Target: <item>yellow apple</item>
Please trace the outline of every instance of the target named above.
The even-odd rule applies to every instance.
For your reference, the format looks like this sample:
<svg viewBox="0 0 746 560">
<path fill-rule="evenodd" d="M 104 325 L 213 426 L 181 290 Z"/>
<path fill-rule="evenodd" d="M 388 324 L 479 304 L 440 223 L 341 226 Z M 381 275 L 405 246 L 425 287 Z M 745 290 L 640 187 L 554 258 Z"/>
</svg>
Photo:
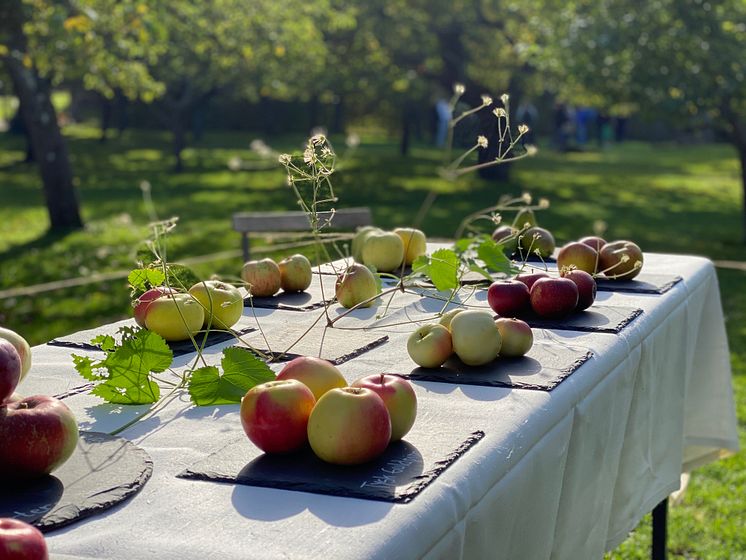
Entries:
<svg viewBox="0 0 746 560">
<path fill-rule="evenodd" d="M 338 369 L 331 362 L 316 357 L 304 356 L 300 356 L 290 361 L 289 361 L 277 375 L 277 380 L 288 379 L 294 379 L 299 381 L 306 385 L 312 392 L 317 401 L 328 391 L 332 389 L 347 386 L 347 381 Z"/>
<path fill-rule="evenodd" d="M 364 240 L 362 251 L 363 264 L 374 267 L 379 272 L 392 272 L 401 266 L 404 256 L 404 244 L 400 236 L 393 232 L 370 232 Z"/>
<path fill-rule="evenodd" d="M 378 285 L 372 272 L 365 266 L 361 264 L 353 264 L 342 274 L 337 279 L 335 287 L 335 294 L 338 301 L 344 308 L 351 308 L 369 299 L 369 301 L 360 307 L 369 307 L 374 304 L 375 299 L 371 299 L 379 293 Z"/>
<path fill-rule="evenodd" d="M 312 271 L 311 264 L 308 258 L 301 254 L 296 254 L 282 260 L 278 263 L 281 277 L 281 289 L 287 292 L 301 292 L 306 290 L 310 285 L 312 281 Z"/>
<path fill-rule="evenodd" d="M 498 356 L 501 345 L 501 338 L 500 333 L 491 313 L 481 310 L 467 310 L 454 316 L 451 322 L 451 331 L 453 350 L 464 364 L 475 366 L 482 365 L 490 362 Z"/>
<path fill-rule="evenodd" d="M 422 255 L 426 254 L 426 235 L 420 230 L 412 228 L 397 228 L 393 231 L 401 238 L 404 245 L 405 252 L 404 257 L 404 264 L 411 265 L 416 258 Z"/>
<path fill-rule="evenodd" d="M 205 313 L 201 304 L 189 294 L 173 294 L 153 300 L 148 307 L 145 319 L 146 327 L 168 341 L 178 341 L 188 339 L 201 329 L 204 322 Z"/>
<path fill-rule="evenodd" d="M 237 323 L 242 315 L 244 306 L 241 292 L 235 286 L 216 280 L 209 280 L 195 284 L 190 288 L 189 292 L 202 306 L 205 314 L 204 323 L 205 329 L 209 325 L 213 328 L 228 329 Z"/>
<path fill-rule="evenodd" d="M 274 295 L 281 287 L 281 274 L 279 266 L 270 258 L 249 261 L 244 264 L 241 273 L 241 278 L 247 284 L 247 288 L 250 294 L 257 297 L 268 297 Z"/>
</svg>

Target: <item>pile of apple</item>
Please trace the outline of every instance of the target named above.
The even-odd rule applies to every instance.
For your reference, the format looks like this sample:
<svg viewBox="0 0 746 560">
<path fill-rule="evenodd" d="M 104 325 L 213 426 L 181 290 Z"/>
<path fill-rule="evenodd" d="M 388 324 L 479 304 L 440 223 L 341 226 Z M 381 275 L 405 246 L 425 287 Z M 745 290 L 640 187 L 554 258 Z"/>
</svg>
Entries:
<svg viewBox="0 0 746 560">
<path fill-rule="evenodd" d="M 495 320 L 489 312 L 481 310 L 470 310 L 454 309 L 444 314 L 438 323 L 422 325 L 410 335 L 407 342 L 407 349 L 412 360 L 420 366 L 428 368 L 438 368 L 454 354 L 466 365 L 475 366 L 487 364 L 498 357 L 515 358 L 525 355 L 533 345 L 533 334 L 529 325 L 520 319 L 501 317 Z"/>
<path fill-rule="evenodd" d="M 14 392 L 18 384 L 28 373 L 31 363 L 31 354 L 29 345 L 22 337 L 13 331 L 0 327 L 0 480 L 7 481 L 29 480 L 48 474 L 63 464 L 72 454 L 78 441 L 78 427 L 75 417 L 67 406 L 56 398 L 41 395 L 23 398 Z"/>
<path fill-rule="evenodd" d="M 378 272 L 390 273 L 396 271 L 403 265 L 411 265 L 416 258 L 426 253 L 426 236 L 422 231 L 414 228 L 396 228 L 392 231 L 385 231 L 379 228 L 371 226 L 365 226 L 357 231 L 351 243 L 351 253 L 354 260 L 374 269 Z"/>
<path fill-rule="evenodd" d="M 556 244 L 553 234 L 548 230 L 539 226 L 534 213 L 530 208 L 524 208 L 518 212 L 512 224 L 499 226 L 492 232 L 492 239 L 503 246 L 503 250 L 508 257 L 517 254 L 522 258 L 537 254 L 543 259 L 550 257 L 556 248 Z"/>
<path fill-rule="evenodd" d="M 557 259 L 558 269 L 573 266 L 594 275 L 603 274 L 606 278 L 616 280 L 630 280 L 640 273 L 643 263 L 643 255 L 640 247 L 631 241 L 621 240 L 606 242 L 602 237 L 590 236 L 567 244 L 560 249 Z"/>
<path fill-rule="evenodd" d="M 305 291 L 310 285 L 312 281 L 312 270 L 310 261 L 304 255 L 296 254 L 283 259 L 278 264 L 271 258 L 247 261 L 243 266 L 241 272 L 241 278 L 246 284 L 249 294 L 258 297 L 271 297 L 281 290 L 292 293 Z"/>
<path fill-rule="evenodd" d="M 266 453 L 291 453 L 309 444 L 314 453 L 325 462 L 340 465 L 355 465 L 367 462 L 379 456 L 391 442 L 400 440 L 411 428 L 416 418 L 417 404 L 415 392 L 408 381 L 396 375 L 376 374 L 359 379 L 349 386 L 339 370 L 329 362 L 316 357 L 297 357 L 286 364 L 274 380 L 254 387 L 247 392 L 241 401 L 240 416 L 244 432 L 254 444 Z"/>
</svg>

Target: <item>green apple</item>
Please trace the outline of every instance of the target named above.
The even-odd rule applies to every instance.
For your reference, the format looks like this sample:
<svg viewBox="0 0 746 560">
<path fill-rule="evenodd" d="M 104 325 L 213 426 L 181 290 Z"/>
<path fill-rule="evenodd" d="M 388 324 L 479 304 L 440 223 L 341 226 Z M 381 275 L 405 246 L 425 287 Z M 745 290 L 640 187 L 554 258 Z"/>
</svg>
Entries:
<svg viewBox="0 0 746 560">
<path fill-rule="evenodd" d="M 538 227 L 531 227 L 522 233 L 519 237 L 519 243 L 524 257 L 535 254 L 538 250 L 540 257 L 545 258 L 550 257 L 554 251 L 555 247 L 555 241 L 553 235 L 546 229 Z"/>
<path fill-rule="evenodd" d="M 501 337 L 491 313 L 481 310 L 467 310 L 456 315 L 451 322 L 451 333 L 454 353 L 466 364 L 473 366 L 483 365 L 492 361 L 498 356 L 501 345 Z"/>
<path fill-rule="evenodd" d="M 514 229 L 520 230 L 524 230 L 538 225 L 534 212 L 529 208 L 522 208 L 517 214 L 514 220 L 512 225 Z"/>
<path fill-rule="evenodd" d="M 347 381 L 338 369 L 331 362 L 316 357 L 304 356 L 300 356 L 288 362 L 278 374 L 276 379 L 295 379 L 305 384 L 312 392 L 317 401 L 328 391 L 334 388 L 339 388 L 347 386 Z"/>
<path fill-rule="evenodd" d="M 169 295 L 153 300 L 148 307 L 145 319 L 146 328 L 158 334 L 168 341 L 178 341 L 188 339 L 201 329 L 204 322 L 205 313 L 201 304 L 189 294 L 179 294 Z"/>
<path fill-rule="evenodd" d="M 382 229 L 372 226 L 363 226 L 356 231 L 351 243 L 351 255 L 355 261 L 361 263 L 363 262 L 362 255 L 362 249 L 365 241 L 368 235 L 374 232 L 382 232 Z"/>
<path fill-rule="evenodd" d="M 559 270 L 572 267 L 586 272 L 592 275 L 596 272 L 599 257 L 597 251 L 589 245 L 581 242 L 570 242 L 562 247 L 559 251 L 557 257 L 557 266 Z"/>
<path fill-rule="evenodd" d="M 6 328 L 0 327 L 0 339 L 5 339 L 13 345 L 21 359 L 21 372 L 19 382 L 22 381 L 28 372 L 31 366 L 31 350 L 29 344 L 22 336 L 11 330 Z"/>
<path fill-rule="evenodd" d="M 507 256 L 511 256 L 518 249 L 518 230 L 511 226 L 503 225 L 496 228 L 491 235 L 492 239 L 498 244 L 502 246 L 504 252 Z"/>
<path fill-rule="evenodd" d="M 372 299 L 380 292 L 374 275 L 367 267 L 361 264 L 352 264 L 347 270 L 338 277 L 335 286 L 335 294 L 338 301 L 344 308 L 351 308 L 367 300 L 371 300 L 360 307 L 370 307 L 376 299 Z"/>
<path fill-rule="evenodd" d="M 247 288 L 250 294 L 257 297 L 266 297 L 273 296 L 281 287 L 281 275 L 279 267 L 270 257 L 265 259 L 248 261 L 244 265 L 241 272 L 241 278 L 247 284 Z"/>
<path fill-rule="evenodd" d="M 451 320 L 458 314 L 465 310 L 462 308 L 455 308 L 443 313 L 439 320 L 439 324 L 445 327 L 450 330 Z"/>
<path fill-rule="evenodd" d="M 350 386 L 370 389 L 380 396 L 388 410 L 390 416 L 392 429 L 390 441 L 397 441 L 402 439 L 410 430 L 414 424 L 417 413 L 417 398 L 412 384 L 401 376 L 389 374 L 373 374 L 357 380 Z"/>
<path fill-rule="evenodd" d="M 642 268 L 643 262 L 643 254 L 639 246 L 630 241 L 620 240 L 608 243 L 603 246 L 599 253 L 599 272 L 603 273 L 605 277 L 617 280 L 628 280 L 633 278 L 639 274 Z"/>
<path fill-rule="evenodd" d="M 501 336 L 501 346 L 499 354 L 502 357 L 519 357 L 525 355 L 531 348 L 533 344 L 533 333 L 529 325 L 525 322 L 519 319 L 501 317 L 494 321 Z"/>
<path fill-rule="evenodd" d="M 426 237 L 423 231 L 413 228 L 397 228 L 393 230 L 402 240 L 404 247 L 404 264 L 411 265 L 417 257 L 426 254 Z"/>
<path fill-rule="evenodd" d="M 363 264 L 373 267 L 379 272 L 392 272 L 399 268 L 403 262 L 405 249 L 401 237 L 395 233 L 390 231 L 383 231 L 381 232 L 372 232 L 368 234 L 363 244 L 362 253 Z"/>
<path fill-rule="evenodd" d="M 450 357 L 453 352 L 450 330 L 441 324 L 426 324 L 415 330 L 409 337 L 407 341 L 407 350 L 412 360 L 420 366 L 428 368 L 436 368 L 440 366 Z"/>
<path fill-rule="evenodd" d="M 367 462 L 379 456 L 387 447 L 391 438 L 392 428 L 389 412 L 382 398 L 369 388 L 346 387 L 333 389 L 324 394 L 313 409 L 308 422 L 307 434 L 310 445 L 315 454 L 325 462 L 342 465 L 354 465 Z"/>
<path fill-rule="evenodd" d="M 228 329 L 237 323 L 242 315 L 244 307 L 241 292 L 235 286 L 216 280 L 208 280 L 194 285 L 189 289 L 189 293 L 203 306 L 205 315 L 204 324 L 205 329 L 209 326 L 220 329 Z"/>
<path fill-rule="evenodd" d="M 310 285 L 312 281 L 312 269 L 311 264 L 308 258 L 301 254 L 296 254 L 281 260 L 278 264 L 281 277 L 281 289 L 287 292 L 301 292 L 306 290 Z"/>
</svg>

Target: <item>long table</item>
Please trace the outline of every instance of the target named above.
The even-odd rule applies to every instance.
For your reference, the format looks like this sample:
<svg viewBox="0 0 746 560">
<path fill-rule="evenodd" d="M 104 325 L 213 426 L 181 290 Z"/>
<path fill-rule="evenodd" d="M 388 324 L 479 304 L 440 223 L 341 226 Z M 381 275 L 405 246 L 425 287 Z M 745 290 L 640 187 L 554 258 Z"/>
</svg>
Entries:
<svg viewBox="0 0 746 560">
<path fill-rule="evenodd" d="M 600 558 L 623 541 L 642 517 L 679 486 L 681 474 L 736 451 L 738 443 L 728 348 L 717 280 L 713 265 L 704 258 L 646 253 L 644 271 L 679 275 L 684 279 L 662 295 L 599 292 L 597 303 L 641 308 L 643 312 L 618 334 L 534 329 L 535 339 L 587 349 L 594 356 L 551 391 L 422 382 L 415 382 L 420 414 L 413 430 L 423 437 L 461 426 L 482 430 L 485 436 L 439 476 L 411 502 L 399 504 L 260 487 L 187 480 L 175 476 L 243 434 L 236 405 L 196 407 L 181 393 L 155 415 L 133 425 L 120 434 L 145 449 L 153 459 L 153 476 L 137 495 L 113 509 L 46 535 L 54 558 L 206 558 L 453 559 L 463 558 L 552 559 Z M 59 394 L 84 384 L 73 368 L 70 348 L 42 345 L 33 348 L 33 368 L 19 391 L 23 394 Z M 395 345 L 403 346 L 414 325 L 394 325 L 377 330 L 388 335 L 389 341 L 339 366 L 348 381 L 370 373 L 410 370 L 416 365 L 389 351 Z M 86 392 L 66 398 L 83 429 L 109 433 L 144 411 L 142 406 L 127 407 L 108 405 Z M 249 326 L 259 320 L 264 330 L 283 329 L 309 312 L 247 309 L 240 325 Z M 383 307 L 353 312 L 348 322 L 363 325 L 381 321 Z M 225 343 L 207 348 L 207 359 L 217 362 Z M 174 368 L 184 368 L 193 358 L 187 355 L 175 359 Z M 404 298 L 386 313 L 414 305 L 411 299 Z"/>
</svg>

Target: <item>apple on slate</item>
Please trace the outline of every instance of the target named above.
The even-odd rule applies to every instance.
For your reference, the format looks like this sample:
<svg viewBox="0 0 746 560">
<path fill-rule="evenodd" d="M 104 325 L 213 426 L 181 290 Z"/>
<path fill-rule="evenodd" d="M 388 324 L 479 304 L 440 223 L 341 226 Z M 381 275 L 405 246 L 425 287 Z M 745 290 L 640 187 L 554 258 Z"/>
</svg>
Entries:
<svg viewBox="0 0 746 560">
<path fill-rule="evenodd" d="M 591 247 L 598 252 L 600 251 L 602 247 L 606 244 L 606 240 L 598 236 L 587 236 L 580 239 L 579 242 L 587 245 Z"/>
<path fill-rule="evenodd" d="M 347 381 L 338 369 L 330 362 L 317 357 L 305 356 L 300 356 L 286 363 L 282 370 L 277 375 L 277 380 L 290 379 L 295 379 L 305 384 L 312 392 L 317 402 L 325 392 L 334 388 L 343 387 L 347 386 Z"/>
<path fill-rule="evenodd" d="M 344 308 L 350 308 L 367 301 L 367 302 L 360 307 L 368 307 L 374 304 L 375 299 L 370 299 L 375 297 L 379 292 L 378 285 L 372 272 L 364 265 L 355 263 L 349 266 L 346 271 L 337 278 L 335 289 L 335 294 L 338 301 Z"/>
<path fill-rule="evenodd" d="M 168 294 L 175 294 L 179 292 L 174 289 L 163 286 L 158 286 L 148 290 L 139 296 L 134 302 L 134 318 L 137 324 L 142 327 L 146 327 L 145 318 L 149 307 L 152 301 Z"/>
<path fill-rule="evenodd" d="M 188 292 L 202 305 L 205 317 L 203 325 L 206 329 L 209 324 L 212 328 L 228 329 L 237 323 L 242 315 L 244 307 L 241 292 L 235 286 L 216 280 L 208 280 L 194 284 Z"/>
<path fill-rule="evenodd" d="M 499 315 L 505 317 L 513 317 L 519 314 L 528 307 L 530 299 L 529 290 L 524 282 L 516 280 L 497 280 L 488 287 L 487 298 L 489 306 Z"/>
<path fill-rule="evenodd" d="M 439 324 L 445 327 L 450 330 L 450 325 L 453 318 L 458 314 L 465 310 L 464 308 L 455 308 L 443 313 L 439 320 Z"/>
<path fill-rule="evenodd" d="M 499 356 L 504 357 L 519 357 L 525 355 L 531 348 L 533 344 L 533 333 L 530 326 L 524 321 L 519 319 L 502 317 L 495 320 L 495 323 L 501 336 L 501 344 Z"/>
<path fill-rule="evenodd" d="M 643 262 L 643 255 L 640 247 L 629 241 L 621 240 L 608 243 L 603 246 L 599 254 L 599 272 L 602 272 L 608 279 L 628 280 L 633 278 L 639 274 L 642 268 Z"/>
<path fill-rule="evenodd" d="M 180 293 L 165 297 L 161 297 L 150 302 L 145 319 L 146 328 L 158 334 L 167 341 L 176 341 L 187 340 L 201 329 L 205 318 L 205 313 L 203 307 L 192 295 Z"/>
<path fill-rule="evenodd" d="M 308 423 L 308 440 L 314 453 L 325 462 L 342 465 L 354 465 L 367 462 L 379 456 L 388 447 L 392 431 L 391 419 L 387 408 L 380 396 L 370 389 L 357 387 L 344 387 L 330 390 L 317 402 L 311 413 Z"/>
<path fill-rule="evenodd" d="M 312 410 L 316 402 L 312 392 L 306 385 L 296 379 L 282 379 L 268 382 L 252 387 L 241 400 L 240 417 L 243 429 L 250 440 L 263 451 L 269 453 L 287 453 L 303 447 L 307 441 L 307 425 Z"/>
<path fill-rule="evenodd" d="M 411 265 L 417 257 L 426 254 L 426 237 L 423 231 L 413 228 L 395 228 L 394 231 L 402 240 L 404 247 L 404 264 Z"/>
<path fill-rule="evenodd" d="M 15 348 L 18 353 L 21 360 L 21 374 L 19 382 L 23 380 L 30 368 L 31 364 L 31 350 L 27 341 L 19 334 L 7 328 L 0 327 L 0 339 L 4 339 L 10 342 Z"/>
<path fill-rule="evenodd" d="M 554 278 L 550 277 L 537 280 L 531 289 L 530 293 L 531 307 L 537 314 L 543 317 L 554 318 L 558 318 L 566 316 L 573 312 L 576 308 L 579 296 L 576 284 L 571 280 L 567 278 Z"/>
<path fill-rule="evenodd" d="M 598 262 L 598 252 L 589 245 L 579 242 L 570 242 L 561 248 L 558 253 L 557 260 L 557 265 L 560 270 L 564 267 L 568 267 L 573 266 L 590 274 L 595 274 Z"/>
<path fill-rule="evenodd" d="M 501 337 L 491 313 L 481 310 L 467 310 L 456 315 L 451 322 L 451 334 L 454 351 L 464 364 L 475 366 L 482 365 L 495 359 L 499 354 L 501 343 Z"/>
<path fill-rule="evenodd" d="M 362 258 L 365 265 L 373 267 L 379 272 L 392 272 L 401 266 L 405 255 L 405 248 L 401 237 L 392 231 L 385 231 L 377 232 L 373 231 L 367 235 L 363 244 L 362 251 Z"/>
<path fill-rule="evenodd" d="M 252 296 L 261 297 L 269 297 L 274 295 L 281 287 L 281 274 L 279 266 L 270 258 L 258 260 L 252 260 L 245 263 L 242 268 L 241 273 L 241 278 L 247 285 L 247 289 Z"/>
<path fill-rule="evenodd" d="M 504 253 L 509 256 L 516 252 L 518 245 L 518 230 L 508 225 L 504 225 L 496 228 L 491 235 L 491 238 L 498 244 L 502 245 Z"/>
<path fill-rule="evenodd" d="M 532 273 L 528 273 L 520 274 L 515 277 L 515 280 L 519 281 L 525 284 L 530 291 L 534 283 L 541 278 L 548 278 L 550 277 L 547 273 L 543 272 L 536 272 Z"/>
<path fill-rule="evenodd" d="M 307 257 L 301 254 L 296 254 L 281 260 L 278 264 L 280 270 L 281 280 L 281 289 L 287 292 L 301 292 L 306 290 L 311 284 L 313 276 L 311 264 Z"/>
<path fill-rule="evenodd" d="M 555 248 L 555 240 L 551 232 L 543 228 L 534 226 L 524 231 L 519 237 L 519 244 L 524 257 L 532 256 L 538 253 L 541 258 L 547 258 L 551 256 Z"/>
<path fill-rule="evenodd" d="M 361 263 L 363 262 L 362 255 L 362 249 L 368 235 L 374 232 L 382 232 L 383 230 L 374 226 L 363 226 L 356 231 L 351 243 L 351 255 L 356 262 Z"/>
<path fill-rule="evenodd" d="M 45 540 L 42 533 L 35 527 L 18 519 L 10 518 L 0 518 L 0 558 L 3 560 L 48 560 L 48 551 Z"/>
<path fill-rule="evenodd" d="M 572 280 L 576 285 L 578 289 L 578 302 L 576 306 L 576 311 L 583 311 L 592 305 L 595 300 L 597 289 L 596 281 L 590 274 L 582 270 L 563 268 L 560 273 L 562 277 Z"/>
<path fill-rule="evenodd" d="M 374 374 L 359 379 L 352 383 L 352 387 L 366 388 L 372 390 L 381 397 L 389 412 L 391 423 L 391 436 L 390 441 L 397 441 L 403 438 L 410 430 L 414 424 L 417 413 L 417 398 L 411 383 L 407 380 L 397 375 L 385 374 Z"/>
<path fill-rule="evenodd" d="M 440 324 L 426 324 L 416 329 L 409 337 L 407 341 L 407 351 L 412 360 L 420 366 L 428 368 L 435 368 L 440 366 L 450 357 L 453 352 L 451 334 L 447 327 Z"/>
<path fill-rule="evenodd" d="M 0 405 L 2 405 L 14 392 L 21 378 L 22 364 L 20 356 L 13 345 L 8 341 L 4 339 L 0 339 Z"/>
<path fill-rule="evenodd" d="M 78 438 L 78 427 L 74 415 L 62 401 L 48 396 L 32 396 L 0 407 L 0 480 L 26 480 L 36 478 L 51 472 L 63 464 L 74 452 Z"/>
</svg>

